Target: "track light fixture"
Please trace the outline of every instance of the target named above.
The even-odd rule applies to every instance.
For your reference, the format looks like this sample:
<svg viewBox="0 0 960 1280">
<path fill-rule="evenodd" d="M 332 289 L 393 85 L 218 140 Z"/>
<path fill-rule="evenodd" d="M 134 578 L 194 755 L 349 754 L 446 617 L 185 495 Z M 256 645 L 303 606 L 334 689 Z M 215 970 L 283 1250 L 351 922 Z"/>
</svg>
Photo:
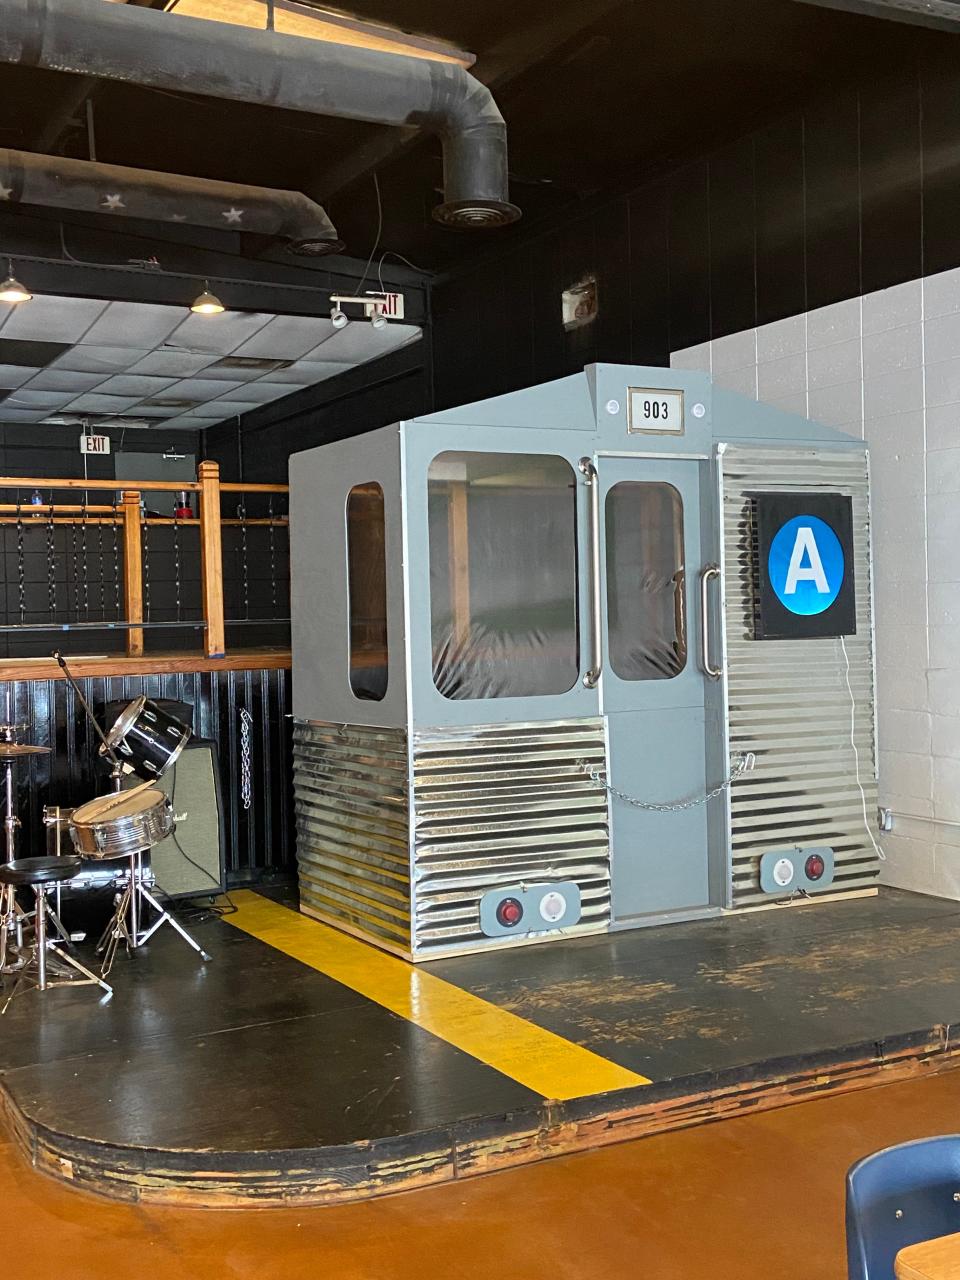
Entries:
<svg viewBox="0 0 960 1280">
<path fill-rule="evenodd" d="M 330 319 L 334 327 L 338 329 L 342 328 L 349 322 L 349 318 L 342 308 L 342 304 L 346 303 L 355 304 L 364 308 L 364 314 L 370 321 L 373 328 L 378 329 L 383 329 L 387 323 L 385 312 L 386 299 L 382 297 L 362 296 L 331 295 L 330 299 L 331 305 Z"/>
<path fill-rule="evenodd" d="M 8 275 L 0 284 L 0 301 L 11 304 L 16 304 L 32 300 L 33 295 L 25 286 L 16 279 L 13 272 L 12 260 L 8 259 Z"/>
<path fill-rule="evenodd" d="M 209 281 L 204 280 L 204 290 L 195 298 L 190 307 L 191 312 L 202 315 L 216 315 L 221 314 L 227 309 L 217 296 L 212 293 L 209 288 Z"/>
</svg>

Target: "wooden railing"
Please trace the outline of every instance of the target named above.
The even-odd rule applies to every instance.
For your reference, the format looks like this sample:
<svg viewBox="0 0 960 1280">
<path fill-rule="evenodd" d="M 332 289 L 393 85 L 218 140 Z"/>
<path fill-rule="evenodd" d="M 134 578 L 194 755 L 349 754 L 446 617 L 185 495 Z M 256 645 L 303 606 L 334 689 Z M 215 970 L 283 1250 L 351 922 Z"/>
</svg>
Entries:
<svg viewBox="0 0 960 1280">
<path fill-rule="evenodd" d="M 113 504 L 0 503 L 0 525 L 16 524 L 24 527 L 28 519 L 41 519 L 44 525 L 119 526 L 122 532 L 123 605 L 127 655 L 134 657 L 144 654 L 144 603 L 143 526 L 198 526 L 200 541 L 203 646 L 206 658 L 225 657 L 226 647 L 222 529 L 226 526 L 288 526 L 286 516 L 222 518 L 221 503 L 222 494 L 287 494 L 288 485 L 221 483 L 217 462 L 200 462 L 196 481 L 121 481 L 42 477 L 0 477 L 0 490 L 112 492 L 120 496 Z M 145 491 L 198 494 L 198 516 L 191 517 L 144 516 L 141 498 Z"/>
</svg>

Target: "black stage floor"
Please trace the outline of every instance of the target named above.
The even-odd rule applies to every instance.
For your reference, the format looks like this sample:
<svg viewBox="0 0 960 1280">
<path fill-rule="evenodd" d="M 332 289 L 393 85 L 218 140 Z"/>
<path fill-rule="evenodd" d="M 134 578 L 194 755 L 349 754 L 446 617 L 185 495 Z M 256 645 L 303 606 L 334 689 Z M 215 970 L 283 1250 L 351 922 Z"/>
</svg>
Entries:
<svg viewBox="0 0 960 1280">
<path fill-rule="evenodd" d="M 951 1023 L 960 1020 L 960 905 L 889 890 L 877 896 L 568 941 L 431 963 L 420 970 L 445 981 L 424 992 L 418 970 L 281 907 L 273 946 L 223 918 L 193 927 L 214 960 L 206 966 L 167 928 L 137 955 L 116 959 L 113 1000 L 101 1001 L 93 987 L 18 997 L 0 1023 L 0 1090 L 6 1121 L 36 1166 L 86 1187 L 126 1198 L 205 1203 L 336 1199 L 442 1180 L 724 1114 L 745 1106 L 772 1105 L 822 1089 L 876 1081 L 877 1072 L 929 1070 L 952 1065 Z M 555 1034 L 560 1053 L 590 1049 L 601 1069 L 613 1064 L 638 1078 L 610 1093 L 553 1095 L 531 1085 L 541 1068 L 537 1027 Z M 473 993 L 466 1013 L 495 1012 L 489 1042 L 462 1049 L 463 992 Z M 321 941 L 308 964 L 285 953 L 286 937 Z M 496 1010 L 514 1014 L 511 1050 L 496 1042 Z M 353 952 L 346 968 L 336 950 L 342 940 Z M 413 992 L 406 1015 L 397 986 Z"/>
</svg>

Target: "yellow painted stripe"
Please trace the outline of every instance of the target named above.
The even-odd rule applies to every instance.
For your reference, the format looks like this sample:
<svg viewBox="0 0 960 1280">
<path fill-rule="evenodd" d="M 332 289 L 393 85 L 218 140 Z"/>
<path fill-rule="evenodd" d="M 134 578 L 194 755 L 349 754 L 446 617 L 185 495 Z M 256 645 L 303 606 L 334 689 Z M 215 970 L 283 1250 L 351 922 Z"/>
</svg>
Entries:
<svg viewBox="0 0 960 1280">
<path fill-rule="evenodd" d="M 229 923 L 366 997 L 548 1099 L 564 1100 L 650 1083 L 648 1079 L 381 950 L 247 890 L 233 894 L 238 911 L 225 917 Z"/>
</svg>

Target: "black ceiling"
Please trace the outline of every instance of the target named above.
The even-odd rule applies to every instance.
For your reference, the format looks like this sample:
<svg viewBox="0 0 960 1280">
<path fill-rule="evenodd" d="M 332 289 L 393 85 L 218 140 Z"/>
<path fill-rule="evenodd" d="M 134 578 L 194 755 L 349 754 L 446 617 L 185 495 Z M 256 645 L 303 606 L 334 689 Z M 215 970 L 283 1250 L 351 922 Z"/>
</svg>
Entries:
<svg viewBox="0 0 960 1280">
<path fill-rule="evenodd" d="M 433 139 L 396 152 L 396 135 L 378 127 L 106 82 L 93 87 L 97 158 L 113 163 L 323 193 L 333 171 L 357 175 L 326 201 L 350 254 L 363 259 L 370 250 L 378 219 L 373 171 L 379 176 L 383 206 L 382 248 L 396 250 L 429 269 L 446 267 L 495 235 L 508 238 L 574 202 L 618 189 L 735 137 L 826 91 L 902 68 L 927 50 L 960 63 L 960 38 L 782 0 L 489 0 L 353 0 L 349 7 L 356 15 L 442 38 L 477 55 L 476 73 L 490 83 L 509 124 L 513 200 L 524 210 L 524 222 L 503 232 L 474 233 L 445 231 L 430 220 L 430 208 L 439 201 L 440 154 Z M 0 124 L 0 145 L 35 150 L 54 137 L 53 149 L 86 157 L 88 138 L 77 108 L 80 85 L 75 77 L 2 66 L 0 88 L 5 108 Z"/>
</svg>

